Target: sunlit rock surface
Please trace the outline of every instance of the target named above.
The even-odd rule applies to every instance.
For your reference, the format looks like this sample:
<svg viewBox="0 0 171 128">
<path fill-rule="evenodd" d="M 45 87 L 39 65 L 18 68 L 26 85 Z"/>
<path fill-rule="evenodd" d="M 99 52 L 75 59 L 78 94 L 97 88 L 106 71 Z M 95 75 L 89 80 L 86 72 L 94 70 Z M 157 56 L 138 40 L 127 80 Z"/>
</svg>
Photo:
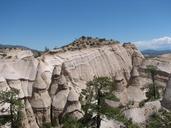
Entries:
<svg viewBox="0 0 171 128">
<path fill-rule="evenodd" d="M 0 61 L 0 90 L 9 90 L 14 88 L 19 90 L 19 98 L 22 99 L 25 106 L 23 110 L 24 115 L 23 120 L 23 128 L 40 128 L 43 123 L 49 123 L 52 121 L 57 120 L 68 113 L 73 117 L 78 119 L 82 117 L 84 113 L 82 112 L 79 97 L 82 89 L 86 88 L 86 82 L 93 79 L 96 76 L 107 76 L 113 78 L 116 82 L 116 95 L 120 100 L 119 102 L 105 101 L 110 106 L 117 107 L 121 105 L 126 105 L 130 102 L 134 101 L 135 107 L 140 102 L 146 98 L 145 93 L 145 88 L 152 82 L 150 77 L 145 71 L 146 65 L 153 64 L 157 65 L 159 72 L 156 77 L 156 81 L 160 81 L 164 88 L 168 78 L 168 73 L 170 73 L 170 62 L 166 63 L 162 61 L 154 60 L 145 60 L 143 56 L 134 45 L 129 43 L 122 46 L 121 44 L 115 44 L 109 43 L 109 44 L 90 47 L 86 46 L 86 48 L 73 50 L 60 50 L 58 49 L 44 53 L 40 57 L 36 58 L 34 57 L 32 52 L 28 50 L 11 50 L 5 52 L 5 55 L 2 55 Z M 138 117 L 138 113 L 143 115 L 146 108 L 132 108 L 125 112 L 128 118 L 133 118 L 135 122 L 142 122 L 146 120 L 146 116 Z M 118 127 L 123 124 L 116 122 L 110 121 L 106 124 L 104 120 L 102 127 L 107 128 L 111 123 L 114 127 Z M 0 111 L 0 115 L 7 114 L 9 113 L 6 111 Z M 7 105 L 0 107 L 1 110 L 7 108 Z M 67 49 L 71 49 L 70 45 Z M 156 110 L 158 110 L 158 106 Z"/>
<path fill-rule="evenodd" d="M 168 109 L 171 110 L 171 78 L 170 78 L 167 84 L 165 91 L 164 97 L 162 101 L 162 105 Z"/>
<path fill-rule="evenodd" d="M 159 101 L 154 101 L 150 102 L 144 103 L 146 104 L 142 107 L 140 108 L 138 107 L 137 109 L 137 107 L 129 109 L 125 111 L 124 112 L 125 116 L 128 118 L 133 119 L 131 120 L 135 123 L 145 123 L 146 120 L 150 118 L 148 117 L 153 114 L 159 110 L 161 109 L 161 105 Z"/>
</svg>

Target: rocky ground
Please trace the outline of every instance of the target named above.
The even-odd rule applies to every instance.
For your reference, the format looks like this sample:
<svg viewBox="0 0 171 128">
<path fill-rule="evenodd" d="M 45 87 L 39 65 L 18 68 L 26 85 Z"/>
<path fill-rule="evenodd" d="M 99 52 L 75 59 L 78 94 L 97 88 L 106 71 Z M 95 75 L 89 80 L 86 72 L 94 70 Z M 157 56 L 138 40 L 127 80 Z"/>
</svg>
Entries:
<svg viewBox="0 0 171 128">
<path fill-rule="evenodd" d="M 86 88 L 86 82 L 93 79 L 94 76 L 107 76 L 113 78 L 116 82 L 117 86 L 116 95 L 120 100 L 119 102 L 108 101 L 109 105 L 114 107 L 121 105 L 125 107 L 124 115 L 128 118 L 132 118 L 133 122 L 143 125 L 152 113 L 157 112 L 163 106 L 171 110 L 171 82 L 170 78 L 171 66 L 170 55 L 165 55 L 154 58 L 145 58 L 133 44 L 128 43 L 122 45 L 118 43 L 111 42 L 103 45 L 103 40 L 99 41 L 94 39 L 95 41 L 91 39 L 81 39 L 75 43 L 62 48 L 66 50 L 56 49 L 44 53 L 38 57 L 34 56 L 31 50 L 17 49 L 9 49 L 1 50 L 0 57 L 0 90 L 9 90 L 13 88 L 20 90 L 19 97 L 22 101 L 24 105 L 22 111 L 24 115 L 21 128 L 40 128 L 43 123 L 50 123 L 57 120 L 67 113 L 78 119 L 83 116 L 79 99 L 80 94 L 82 89 Z M 138 107 L 140 103 L 147 98 L 145 94 L 149 85 L 152 81 L 150 75 L 145 71 L 148 64 L 157 66 L 157 75 L 155 76 L 155 80 L 158 84 L 157 85 L 160 89 L 161 98 L 159 100 L 147 102 L 142 107 Z M 104 128 L 116 128 L 121 126 L 121 122 L 108 120 L 104 120 L 101 127 Z M 8 108 L 8 104 L 0 105 L 0 110 L 7 110 L 5 111 L 0 111 L 0 115 L 9 114 Z M 82 47 L 82 44 L 86 44 L 86 47 Z M 78 48 L 72 47 L 77 46 Z M 92 46 L 94 47 L 87 47 Z"/>
</svg>

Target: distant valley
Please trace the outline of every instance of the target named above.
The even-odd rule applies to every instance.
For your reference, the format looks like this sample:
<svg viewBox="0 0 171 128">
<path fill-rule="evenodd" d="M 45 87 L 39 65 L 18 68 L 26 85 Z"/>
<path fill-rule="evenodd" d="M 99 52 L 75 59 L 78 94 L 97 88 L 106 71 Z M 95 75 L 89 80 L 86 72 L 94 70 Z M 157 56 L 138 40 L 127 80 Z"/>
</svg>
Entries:
<svg viewBox="0 0 171 128">
<path fill-rule="evenodd" d="M 158 50 L 149 49 L 141 51 L 144 56 L 158 56 L 159 55 L 171 53 L 171 50 Z"/>
</svg>

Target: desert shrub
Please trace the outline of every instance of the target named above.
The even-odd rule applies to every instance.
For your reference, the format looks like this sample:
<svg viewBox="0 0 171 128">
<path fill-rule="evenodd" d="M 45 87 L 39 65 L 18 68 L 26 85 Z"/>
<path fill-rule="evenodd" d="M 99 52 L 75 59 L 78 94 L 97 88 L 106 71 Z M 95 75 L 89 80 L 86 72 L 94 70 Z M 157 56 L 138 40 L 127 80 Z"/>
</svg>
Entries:
<svg viewBox="0 0 171 128">
<path fill-rule="evenodd" d="M 165 110 L 160 110 L 158 113 L 154 113 L 149 119 L 146 126 L 148 128 L 171 128 L 171 112 Z"/>
<path fill-rule="evenodd" d="M 107 95 L 105 98 L 109 100 L 115 101 L 119 101 L 121 100 L 114 95 Z"/>
<path fill-rule="evenodd" d="M 81 36 L 81 39 L 84 40 L 87 38 L 85 36 Z"/>
<path fill-rule="evenodd" d="M 117 41 L 113 41 L 114 44 L 119 44 L 121 42 Z"/>
<path fill-rule="evenodd" d="M 93 38 L 88 36 L 87 39 L 87 40 L 91 40 Z"/>
<path fill-rule="evenodd" d="M 11 59 L 13 57 L 11 56 L 7 56 L 7 59 Z"/>
<path fill-rule="evenodd" d="M 63 125 L 62 128 L 84 128 L 84 127 L 80 120 L 76 120 L 76 119 L 69 117 L 71 116 L 65 115 L 62 120 Z"/>
<path fill-rule="evenodd" d="M 4 116 L 1 116 L 0 119 L 0 126 L 3 125 L 4 125 L 8 122 L 10 121 L 10 116 L 8 115 Z"/>
<path fill-rule="evenodd" d="M 124 114 L 123 115 L 122 109 L 118 108 L 109 108 L 107 109 L 103 108 L 103 112 L 104 110 L 106 114 L 106 117 L 110 117 L 110 119 L 112 114 L 112 119 L 114 119 L 118 121 L 123 123 L 127 128 L 139 128 L 139 126 L 138 125 L 133 123 L 131 119 L 127 119 Z"/>
<path fill-rule="evenodd" d="M 146 91 L 146 96 L 148 101 L 153 101 L 160 98 L 159 88 L 155 85 L 154 84 L 150 84 L 147 92 Z"/>
<path fill-rule="evenodd" d="M 147 100 L 142 100 L 139 104 L 139 106 L 140 108 L 144 106 Z"/>
<path fill-rule="evenodd" d="M 99 42 L 102 42 L 107 40 L 104 38 L 100 39 L 99 38 Z"/>
<path fill-rule="evenodd" d="M 43 124 L 42 128 L 53 128 L 51 124 L 52 123 L 43 123 Z"/>
<path fill-rule="evenodd" d="M 44 52 L 48 52 L 49 50 L 48 46 L 47 48 L 46 46 L 44 49 Z"/>
<path fill-rule="evenodd" d="M 7 56 L 7 54 L 3 53 L 2 55 L 3 57 Z"/>
</svg>

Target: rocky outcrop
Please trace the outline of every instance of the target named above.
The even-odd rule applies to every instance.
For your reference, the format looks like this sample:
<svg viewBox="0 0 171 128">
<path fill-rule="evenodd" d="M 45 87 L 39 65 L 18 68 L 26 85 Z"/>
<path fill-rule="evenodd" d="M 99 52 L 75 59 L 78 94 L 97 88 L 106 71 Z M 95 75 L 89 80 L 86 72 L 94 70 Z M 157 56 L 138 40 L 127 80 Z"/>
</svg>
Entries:
<svg viewBox="0 0 171 128">
<path fill-rule="evenodd" d="M 142 107 L 141 108 L 139 107 L 132 108 L 125 111 L 124 112 L 125 116 L 129 119 L 133 119 L 131 120 L 135 123 L 142 124 L 146 122 L 149 118 L 149 116 L 161 109 L 161 105 L 159 101 L 152 101 L 154 102 L 150 102 L 144 103 L 146 104 Z"/>
<path fill-rule="evenodd" d="M 166 87 L 166 85 L 169 79 L 169 75 L 171 72 L 171 63 L 170 59 L 169 59 L 162 57 L 157 57 L 153 58 L 148 58 L 144 60 L 142 64 L 140 70 L 139 68 L 140 75 L 141 73 L 141 78 L 151 78 L 148 75 L 150 74 L 146 73 L 145 74 L 145 70 L 147 66 L 148 65 L 152 65 L 157 67 L 157 75 L 155 75 L 155 81 L 161 86 Z"/>
<path fill-rule="evenodd" d="M 147 74 L 143 70 L 147 62 L 145 62 L 143 56 L 134 45 L 129 43 L 123 45 L 114 43 L 114 41 L 108 42 L 104 45 L 102 45 L 105 40 L 101 40 L 100 45 L 96 39 L 92 46 L 91 44 L 92 42 L 86 39 L 79 39 L 82 41 L 84 40 L 84 44 L 86 44 L 86 47 L 80 48 L 83 45 L 77 45 L 80 43 L 76 42 L 73 44 L 63 48 L 66 50 L 60 50 L 58 49 L 44 53 L 41 57 L 35 58 L 31 52 L 31 51 L 16 52 L 14 57 L 10 55 L 12 55 L 14 51 L 9 51 L 8 54 L 0 59 L 0 89 L 3 90 L 14 88 L 20 90 L 19 98 L 22 99 L 25 106 L 23 110 L 24 115 L 23 122 L 23 128 L 39 128 L 44 123 L 50 123 L 57 124 L 64 115 L 67 114 L 77 119 L 81 118 L 84 114 L 81 109 L 81 105 L 79 100 L 79 96 L 82 89 L 86 88 L 86 82 L 93 79 L 95 75 L 96 76 L 107 76 L 113 78 L 116 82 L 117 89 L 116 90 L 116 95 L 120 100 L 119 102 L 115 103 L 111 101 L 106 101 L 108 105 L 114 106 L 125 105 L 132 101 L 138 104 L 140 102 L 144 99 L 146 99 L 145 92 L 141 90 L 147 82 L 151 82 Z M 79 47 L 71 50 L 67 49 L 73 45 Z M 163 80 L 165 79 L 164 75 L 159 75 L 158 78 Z M 6 108 L 6 106 L 2 106 L 1 109 Z M 123 124 L 118 123 L 117 127 Z M 106 128 L 107 124 L 103 124 Z M 129 112 L 127 112 L 129 118 Z M 3 112 L 0 113 L 2 116 Z M 114 123 L 111 121 L 112 125 Z M 9 59 L 8 56 L 11 56 Z"/>
<path fill-rule="evenodd" d="M 170 77 L 166 87 L 164 97 L 162 101 L 162 106 L 163 106 L 168 109 L 171 110 L 171 79 Z"/>
</svg>

